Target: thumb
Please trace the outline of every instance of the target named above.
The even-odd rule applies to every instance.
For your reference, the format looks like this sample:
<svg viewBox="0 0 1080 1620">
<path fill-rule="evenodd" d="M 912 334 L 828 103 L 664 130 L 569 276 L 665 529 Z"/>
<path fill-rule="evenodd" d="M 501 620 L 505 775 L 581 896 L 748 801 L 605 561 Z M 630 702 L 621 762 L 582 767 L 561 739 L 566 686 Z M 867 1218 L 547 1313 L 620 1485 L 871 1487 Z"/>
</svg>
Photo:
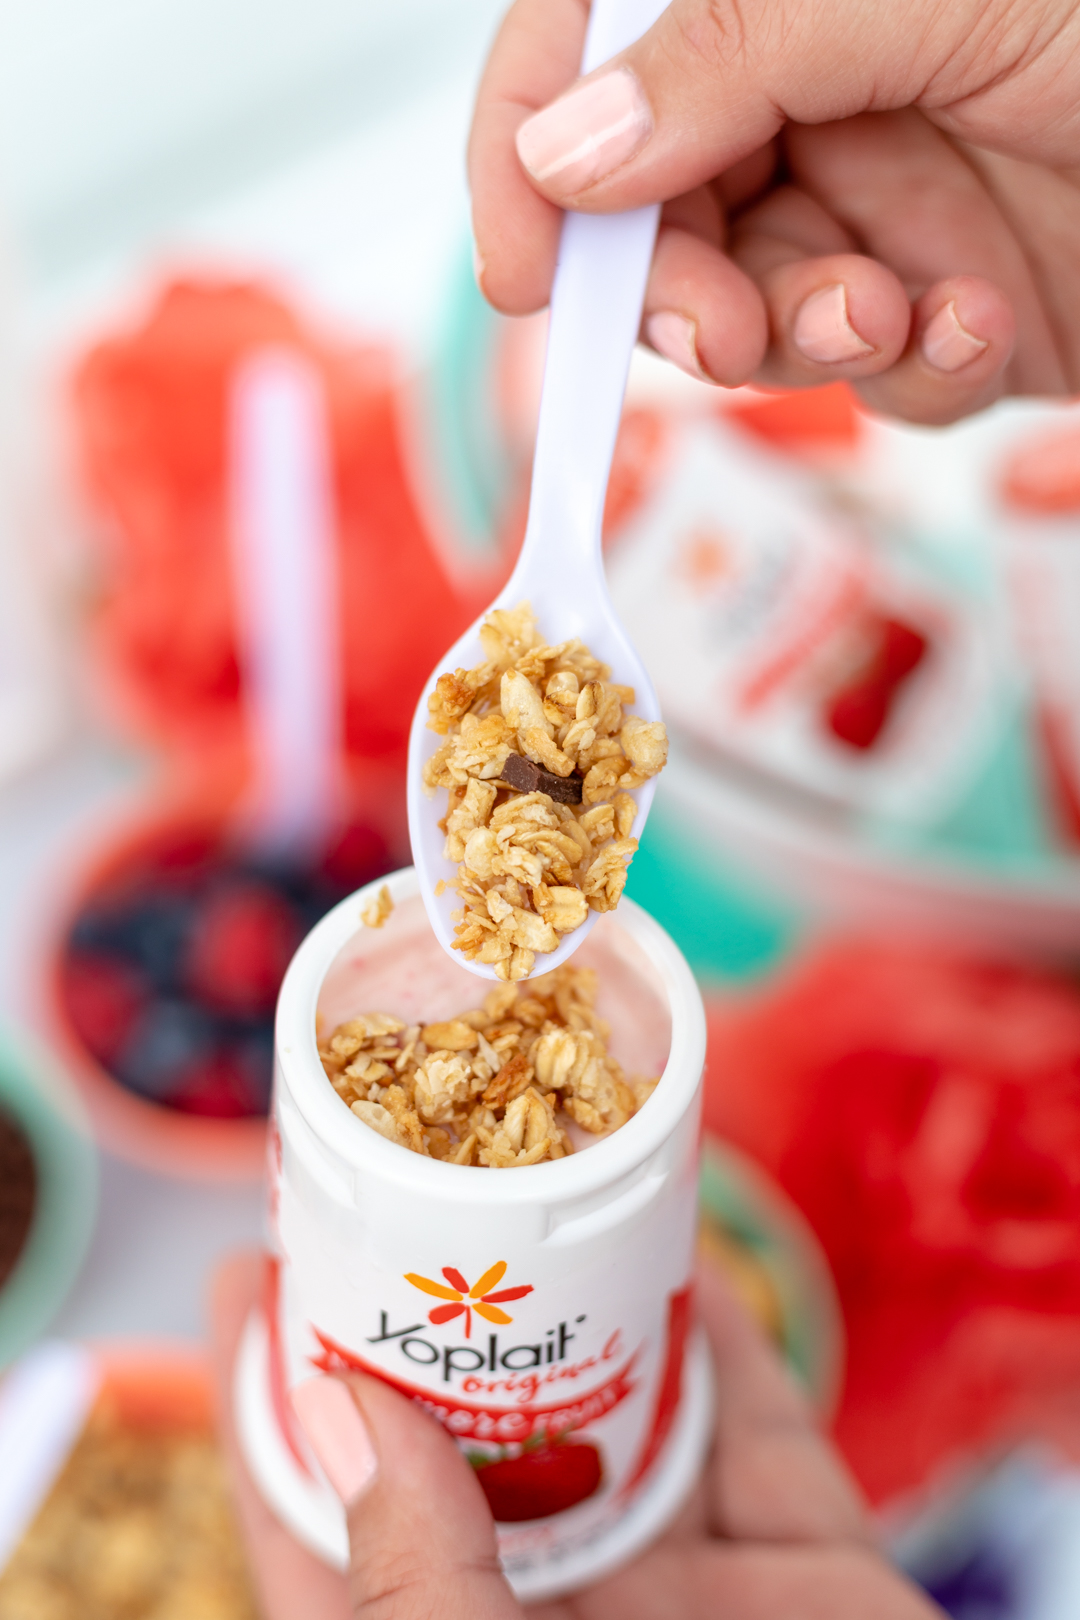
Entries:
<svg viewBox="0 0 1080 1620">
<path fill-rule="evenodd" d="M 441 1620 L 523 1620 L 523 1612 L 500 1570 L 491 1513 L 474 1472 L 446 1432 L 420 1408 L 375 1379 L 354 1373 L 345 1378 L 317 1376 L 294 1389 L 292 1402 L 306 1438 L 347 1511 L 351 1552 L 350 1587 L 355 1620 L 425 1620 L 437 1613 Z"/>
<path fill-rule="evenodd" d="M 935 103 L 941 105 L 972 94 L 1008 63 L 988 63 L 989 51 L 978 54 L 972 40 L 976 18 L 993 8 L 989 0 L 955 0 L 946 8 L 934 0 L 905 0 L 902 7 L 878 0 L 674 0 L 643 38 L 520 124 L 516 140 L 518 156 L 535 187 L 556 205 L 595 211 L 620 210 L 683 195 L 769 143 L 787 120 L 815 125 L 866 111 L 902 107 L 934 95 L 934 80 L 948 65 L 948 82 Z"/>
</svg>

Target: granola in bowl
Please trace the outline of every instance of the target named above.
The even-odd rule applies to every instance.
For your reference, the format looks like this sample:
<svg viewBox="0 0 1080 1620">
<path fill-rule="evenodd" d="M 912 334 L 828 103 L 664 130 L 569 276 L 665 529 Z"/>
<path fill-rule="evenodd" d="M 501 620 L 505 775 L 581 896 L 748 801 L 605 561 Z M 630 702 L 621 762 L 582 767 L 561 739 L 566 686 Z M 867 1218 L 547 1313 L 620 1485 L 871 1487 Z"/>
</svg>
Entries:
<svg viewBox="0 0 1080 1620">
<path fill-rule="evenodd" d="M 597 976 L 594 970 L 565 965 L 531 982 L 523 995 L 515 982 L 495 987 L 479 1006 L 437 1023 L 410 1025 L 384 1012 L 368 1013 L 338 1025 L 318 1049 L 329 1083 L 355 1115 L 385 1138 L 416 1153 L 456 1164 L 495 1168 L 520 1167 L 562 1157 L 574 1151 L 573 1127 L 588 1138 L 606 1135 L 628 1121 L 650 1096 L 658 1080 L 628 1080 L 608 1049 L 610 1027 L 595 1011 Z"/>
<path fill-rule="evenodd" d="M 665 726 L 626 711 L 635 701 L 634 689 L 611 682 L 611 672 L 577 639 L 550 646 L 544 642 L 528 602 L 511 609 L 493 609 L 479 631 L 486 662 L 474 668 L 441 674 L 429 699 L 429 727 L 446 739 L 423 768 L 426 791 L 447 790 L 445 855 L 458 869 L 451 886 L 463 901 L 455 917 L 455 947 L 467 958 L 492 965 L 498 978 L 515 981 L 529 977 L 538 956 L 555 951 L 561 937 L 583 924 L 590 910 L 608 912 L 617 906 L 638 841 L 630 835 L 638 806 L 631 795 L 665 766 L 668 746 Z"/>
</svg>

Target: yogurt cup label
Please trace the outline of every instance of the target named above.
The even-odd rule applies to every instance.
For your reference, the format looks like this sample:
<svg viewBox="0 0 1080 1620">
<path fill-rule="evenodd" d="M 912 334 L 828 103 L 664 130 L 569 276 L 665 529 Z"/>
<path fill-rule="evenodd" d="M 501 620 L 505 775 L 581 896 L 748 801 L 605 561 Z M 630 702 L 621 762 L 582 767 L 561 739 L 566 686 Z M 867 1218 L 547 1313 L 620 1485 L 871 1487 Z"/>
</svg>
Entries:
<svg viewBox="0 0 1080 1620">
<path fill-rule="evenodd" d="M 499 1525 L 500 1548 L 505 1560 L 566 1535 L 577 1544 L 603 1532 L 657 1463 L 679 1404 L 692 1301 L 689 1272 L 696 1216 L 693 1137 L 688 1135 L 684 1165 L 619 1235 L 635 1255 L 634 1265 L 622 1277 L 614 1275 L 609 1244 L 584 1265 L 564 1246 L 547 1243 L 509 1260 L 489 1241 L 462 1254 L 461 1244 L 415 1243 L 420 1259 L 403 1258 L 396 1273 L 365 1254 L 339 1252 L 335 1236 L 311 1218 L 292 1176 L 287 1144 L 277 1199 L 281 1258 L 272 1308 L 279 1317 L 270 1342 L 279 1344 L 281 1385 L 286 1391 L 314 1374 L 357 1370 L 378 1377 L 417 1401 L 457 1439 L 477 1471 Z"/>
</svg>

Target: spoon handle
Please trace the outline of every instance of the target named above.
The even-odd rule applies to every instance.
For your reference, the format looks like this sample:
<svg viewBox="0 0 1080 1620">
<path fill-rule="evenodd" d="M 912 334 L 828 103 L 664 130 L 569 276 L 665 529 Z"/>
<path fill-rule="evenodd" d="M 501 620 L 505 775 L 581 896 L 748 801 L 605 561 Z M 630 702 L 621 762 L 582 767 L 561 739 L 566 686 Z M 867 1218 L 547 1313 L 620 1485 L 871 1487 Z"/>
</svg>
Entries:
<svg viewBox="0 0 1080 1620">
<path fill-rule="evenodd" d="M 545 572 L 581 577 L 596 572 L 605 496 L 632 352 L 637 338 L 660 209 L 655 205 L 616 215 L 565 214 L 551 299 L 549 330 L 525 541 L 516 573 L 534 573 L 529 558 L 542 552 Z M 664 0 L 593 0 L 581 69 L 586 73 L 638 38 L 664 10 Z"/>
</svg>

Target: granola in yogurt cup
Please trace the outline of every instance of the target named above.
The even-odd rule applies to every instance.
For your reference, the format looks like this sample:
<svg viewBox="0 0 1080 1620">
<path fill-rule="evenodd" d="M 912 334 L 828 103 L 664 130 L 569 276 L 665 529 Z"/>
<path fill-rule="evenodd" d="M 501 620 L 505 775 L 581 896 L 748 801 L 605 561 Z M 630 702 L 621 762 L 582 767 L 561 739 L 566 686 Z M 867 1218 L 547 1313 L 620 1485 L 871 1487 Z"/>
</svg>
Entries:
<svg viewBox="0 0 1080 1620">
<path fill-rule="evenodd" d="M 596 1014 L 597 976 L 595 970 L 567 965 L 531 982 L 524 996 L 513 982 L 495 987 L 480 1005 L 438 1022 L 411 1025 L 387 1012 L 368 1013 L 340 1024 L 319 1046 L 319 1056 L 330 1083 L 352 1112 L 372 1129 L 403 1148 L 450 1163 L 495 1168 L 526 1166 L 564 1157 L 575 1150 L 574 1127 L 579 1141 L 608 1134 L 631 1118 L 653 1092 L 657 1079 L 628 1079 L 608 1048 L 610 1026 Z"/>
</svg>

